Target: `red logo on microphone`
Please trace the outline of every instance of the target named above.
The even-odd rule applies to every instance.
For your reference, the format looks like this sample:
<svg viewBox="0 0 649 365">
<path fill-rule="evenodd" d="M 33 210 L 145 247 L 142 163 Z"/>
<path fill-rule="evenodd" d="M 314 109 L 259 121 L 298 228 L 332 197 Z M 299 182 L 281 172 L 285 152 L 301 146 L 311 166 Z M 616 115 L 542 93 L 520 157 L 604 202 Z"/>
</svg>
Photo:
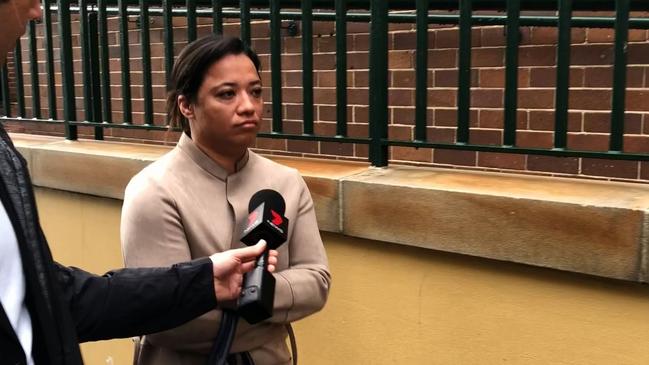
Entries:
<svg viewBox="0 0 649 365">
<path fill-rule="evenodd" d="M 272 223 L 278 226 L 281 224 L 282 224 L 283 220 L 281 216 L 273 210 L 272 209 L 270 210 L 272 217 Z"/>
</svg>

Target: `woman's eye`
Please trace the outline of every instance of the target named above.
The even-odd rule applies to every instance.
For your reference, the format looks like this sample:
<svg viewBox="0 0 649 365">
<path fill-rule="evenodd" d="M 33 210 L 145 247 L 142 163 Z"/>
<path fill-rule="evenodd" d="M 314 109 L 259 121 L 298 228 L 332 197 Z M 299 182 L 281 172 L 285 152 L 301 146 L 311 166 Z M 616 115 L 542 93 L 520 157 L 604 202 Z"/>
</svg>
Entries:
<svg viewBox="0 0 649 365">
<path fill-rule="evenodd" d="M 234 97 L 235 96 L 235 92 L 232 90 L 226 90 L 217 93 L 217 97 L 224 99 L 230 99 Z"/>
<path fill-rule="evenodd" d="M 256 98 L 260 98 L 262 95 L 262 89 L 260 88 L 256 88 L 251 90 L 251 95 Z"/>
</svg>

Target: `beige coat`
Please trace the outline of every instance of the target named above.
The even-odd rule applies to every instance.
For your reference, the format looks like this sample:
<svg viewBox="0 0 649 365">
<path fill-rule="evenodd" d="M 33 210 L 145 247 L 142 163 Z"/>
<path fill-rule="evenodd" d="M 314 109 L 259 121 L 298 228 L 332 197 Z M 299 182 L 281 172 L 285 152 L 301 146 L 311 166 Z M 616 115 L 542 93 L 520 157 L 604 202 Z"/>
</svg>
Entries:
<svg viewBox="0 0 649 365">
<path fill-rule="evenodd" d="M 286 343 L 287 332 L 284 324 L 307 316 L 321 309 L 326 301 L 331 280 L 325 252 L 318 229 L 311 196 L 302 178 L 296 170 L 277 164 L 250 151 L 237 165 L 237 172 L 230 175 L 200 150 L 189 137 L 183 134 L 177 147 L 144 169 L 131 180 L 126 189 L 121 222 L 121 235 L 125 266 L 130 267 L 163 266 L 209 255 L 216 252 L 242 246 L 239 240 L 248 212 L 248 203 L 254 193 L 262 189 L 274 189 L 282 195 L 286 202 L 285 216 L 289 219 L 288 240 L 279 248 L 273 318 L 253 326 L 241 318 L 231 352 L 249 351 L 256 364 L 289 364 L 291 359 Z M 143 339 L 139 363 L 143 365 L 165 365 L 204 364 L 219 326 L 221 311 L 214 310 L 178 328 L 148 336 Z"/>
</svg>

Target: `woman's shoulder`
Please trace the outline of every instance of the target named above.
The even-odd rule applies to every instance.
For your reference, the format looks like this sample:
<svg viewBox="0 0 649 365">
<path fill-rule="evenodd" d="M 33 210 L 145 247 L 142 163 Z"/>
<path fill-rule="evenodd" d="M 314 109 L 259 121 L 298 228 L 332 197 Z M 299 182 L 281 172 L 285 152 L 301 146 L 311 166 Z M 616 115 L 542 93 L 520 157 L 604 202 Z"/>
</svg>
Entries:
<svg viewBox="0 0 649 365">
<path fill-rule="evenodd" d="M 294 168 L 281 164 L 261 155 L 251 151 L 250 156 L 251 162 L 253 162 L 256 169 L 260 169 L 267 170 L 272 172 L 274 177 L 287 176 L 285 177 L 293 178 L 301 176 L 298 170 Z"/>
<path fill-rule="evenodd" d="M 175 171 L 181 164 L 182 155 L 178 153 L 178 148 L 174 148 L 162 156 L 145 167 L 139 172 L 133 176 L 127 186 L 127 191 L 135 189 L 140 190 L 144 190 L 154 188 L 159 188 L 163 186 L 169 186 L 174 179 Z"/>
</svg>

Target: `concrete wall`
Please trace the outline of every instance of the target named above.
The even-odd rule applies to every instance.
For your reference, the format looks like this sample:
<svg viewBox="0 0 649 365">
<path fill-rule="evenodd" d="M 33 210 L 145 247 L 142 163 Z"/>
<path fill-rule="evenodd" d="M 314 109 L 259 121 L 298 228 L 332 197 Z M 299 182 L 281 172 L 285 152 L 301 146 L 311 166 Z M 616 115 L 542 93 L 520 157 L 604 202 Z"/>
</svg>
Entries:
<svg viewBox="0 0 649 365">
<path fill-rule="evenodd" d="M 649 331 L 649 293 L 644 285 L 431 250 L 345 236 L 340 234 L 323 233 L 334 279 L 329 302 L 323 311 L 295 324 L 301 364 L 556 364 L 648 364 L 649 354 L 646 338 Z M 121 266 L 118 229 L 121 201 L 39 187 L 37 197 L 42 222 L 56 259 L 66 264 L 77 265 L 98 273 Z M 130 339 L 84 344 L 82 348 L 87 365 L 129 364 L 132 356 Z"/>
</svg>

